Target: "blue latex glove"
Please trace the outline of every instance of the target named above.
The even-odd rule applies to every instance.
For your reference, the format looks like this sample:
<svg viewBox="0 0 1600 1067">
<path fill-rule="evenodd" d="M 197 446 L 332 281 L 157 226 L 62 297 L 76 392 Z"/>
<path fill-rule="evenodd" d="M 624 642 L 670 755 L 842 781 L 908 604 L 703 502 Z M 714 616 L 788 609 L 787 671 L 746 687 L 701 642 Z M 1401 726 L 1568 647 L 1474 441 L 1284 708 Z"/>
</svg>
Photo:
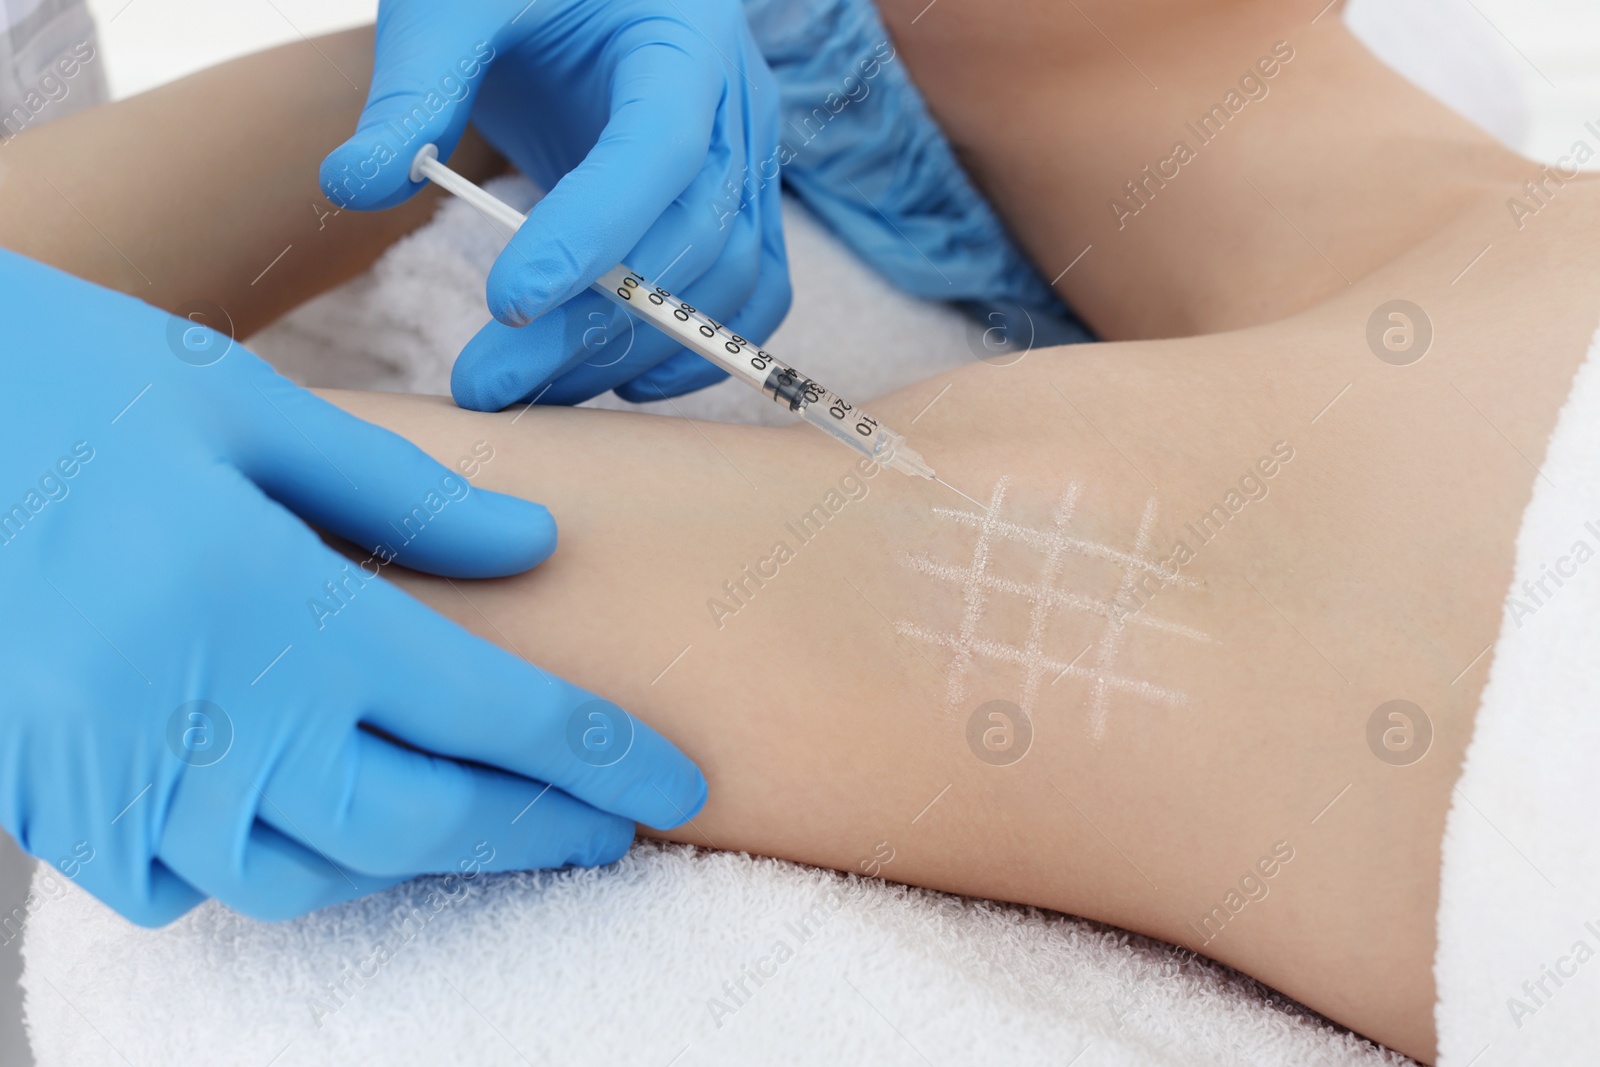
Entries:
<svg viewBox="0 0 1600 1067">
<path fill-rule="evenodd" d="M 0 364 L 0 705 L 0 821 L 28 851 L 59 868 L 130 919 L 149 926 L 170 921 L 209 895 L 257 918 L 287 918 L 418 874 L 605 863 L 627 850 L 636 820 L 663 828 L 681 823 L 701 807 L 707 786 L 694 765 L 643 723 L 453 625 L 373 573 L 384 558 L 450 577 L 504 576 L 536 565 L 555 548 L 555 525 L 539 505 L 477 489 L 399 437 L 354 418 L 286 380 L 226 336 L 0 250 L 0 301 L 8 332 Z M 331 550 L 301 519 L 379 552 L 362 566 Z"/>
<path fill-rule="evenodd" d="M 493 146 L 548 192 L 496 263 L 488 279 L 487 300 L 494 319 L 461 352 L 451 382 L 456 400 L 465 407 L 493 411 L 520 400 L 573 404 L 613 388 L 626 399 L 642 401 L 689 392 L 726 376 L 585 287 L 622 261 L 747 337 L 763 342 L 786 314 L 790 293 L 779 206 L 778 92 L 735 0 L 382 0 L 379 5 L 372 86 L 356 135 L 327 158 L 321 171 L 324 191 L 334 203 L 367 210 L 398 204 L 421 188 L 407 174 L 418 147 L 433 141 L 447 160 L 470 119 Z"/>
</svg>

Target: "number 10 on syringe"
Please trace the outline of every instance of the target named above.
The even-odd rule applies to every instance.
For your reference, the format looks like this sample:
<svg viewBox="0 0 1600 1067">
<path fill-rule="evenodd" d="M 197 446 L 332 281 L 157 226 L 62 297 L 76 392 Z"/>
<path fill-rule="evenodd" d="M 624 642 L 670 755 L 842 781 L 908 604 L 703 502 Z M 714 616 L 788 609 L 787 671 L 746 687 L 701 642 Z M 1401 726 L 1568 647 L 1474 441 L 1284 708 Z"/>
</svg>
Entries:
<svg viewBox="0 0 1600 1067">
<path fill-rule="evenodd" d="M 906 443 L 903 435 L 879 423 L 875 418 L 727 328 L 625 266 L 618 266 L 599 279 L 593 287 L 740 379 L 852 449 L 888 467 L 919 477 L 934 478 L 934 473 Z"/>
</svg>

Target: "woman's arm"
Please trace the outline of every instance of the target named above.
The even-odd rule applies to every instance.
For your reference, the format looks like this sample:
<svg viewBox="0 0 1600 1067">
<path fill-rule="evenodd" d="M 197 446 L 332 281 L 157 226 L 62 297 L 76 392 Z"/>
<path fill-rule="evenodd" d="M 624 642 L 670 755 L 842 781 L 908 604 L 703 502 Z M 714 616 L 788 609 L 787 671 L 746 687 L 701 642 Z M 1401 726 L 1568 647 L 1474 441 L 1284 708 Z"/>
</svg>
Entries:
<svg viewBox="0 0 1600 1067">
<path fill-rule="evenodd" d="M 361 108 L 371 67 L 371 29 L 365 28 L 300 42 L 226 63 L 132 98 L 83 112 L 22 133 L 0 149 L 5 204 L 0 209 L 0 245 L 176 313 L 205 300 L 226 310 L 238 337 L 247 337 L 302 301 L 359 273 L 389 244 L 431 217 L 438 193 L 430 190 L 394 210 L 368 214 L 340 210 L 323 195 L 316 178 L 322 156 L 346 136 Z M 451 164 L 481 180 L 500 167 L 498 157 L 470 132 Z"/>
<path fill-rule="evenodd" d="M 1431 1057 L 1434 925 L 1441 830 L 1498 625 L 1519 521 L 1541 448 L 1592 329 L 1600 256 L 1582 234 L 1600 224 L 1600 196 L 1574 190 L 1546 227 L 1451 287 L 1448 266 L 1502 210 L 1503 191 L 1487 195 L 1449 240 L 1417 252 L 1406 267 L 1288 322 L 1216 337 L 1054 349 L 1007 368 L 978 364 L 874 404 L 903 427 L 950 487 L 884 472 L 868 477 L 846 452 L 804 428 L 776 431 L 589 411 L 537 409 L 479 417 L 421 398 L 336 393 L 335 401 L 410 438 L 486 486 L 547 501 L 563 527 L 562 549 L 535 573 L 472 584 L 391 573 L 395 581 L 476 632 L 610 697 L 666 733 L 705 769 L 712 791 L 705 813 L 673 837 L 1081 914 L 1187 945 L 1225 961 L 1401 1051 Z M 1403 369 L 1376 359 L 1363 334 L 1369 314 L 1396 286 L 1430 309 L 1434 351 Z M 1431 750 L 1409 766 L 1383 760 L 1368 743 L 1373 713 L 1392 699 L 1414 702 L 1432 725 Z M 1518 338 L 1518 386 L 1492 395 L 1511 338 Z M 1027 710 L 1032 744 L 1014 763 L 1004 743 Z M 1524 459 L 1483 412 L 1528 447 Z"/>
</svg>

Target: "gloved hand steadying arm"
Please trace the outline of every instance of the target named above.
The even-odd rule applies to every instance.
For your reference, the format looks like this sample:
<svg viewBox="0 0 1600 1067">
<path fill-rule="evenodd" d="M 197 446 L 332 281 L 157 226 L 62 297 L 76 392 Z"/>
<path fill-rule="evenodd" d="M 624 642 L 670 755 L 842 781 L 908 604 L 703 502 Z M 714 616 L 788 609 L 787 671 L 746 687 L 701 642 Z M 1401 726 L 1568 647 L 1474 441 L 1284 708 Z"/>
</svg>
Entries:
<svg viewBox="0 0 1600 1067">
<path fill-rule="evenodd" d="M 287 381 L 226 336 L 0 250 L 0 301 L 7 328 L 0 379 L 0 821 L 29 852 L 56 866 L 133 921 L 164 924 L 210 895 L 253 917 L 288 918 L 421 873 L 607 863 L 627 850 L 636 820 L 663 828 L 683 822 L 701 807 L 707 786 L 695 766 L 647 725 L 449 623 L 381 578 L 387 561 L 458 578 L 518 573 L 553 551 L 556 528 L 541 506 L 477 489 L 399 437 L 354 418 Z M 354 564 L 324 544 L 301 518 L 376 552 Z"/>
<path fill-rule="evenodd" d="M 327 158 L 322 169 L 323 190 L 335 203 L 367 210 L 395 205 L 421 188 L 407 176 L 416 149 L 433 141 L 446 161 L 470 119 L 498 151 L 549 192 L 496 262 L 488 282 L 488 304 L 494 318 L 460 354 L 451 382 L 455 398 L 465 407 L 494 411 L 520 400 L 572 404 L 613 388 L 626 399 L 642 401 L 688 392 L 720 380 L 725 373 L 645 326 L 585 287 L 622 261 L 753 340 L 764 341 L 785 315 L 791 297 L 779 213 L 778 90 L 750 35 L 739 0 L 381 0 L 372 86 L 356 135 Z"/>
</svg>

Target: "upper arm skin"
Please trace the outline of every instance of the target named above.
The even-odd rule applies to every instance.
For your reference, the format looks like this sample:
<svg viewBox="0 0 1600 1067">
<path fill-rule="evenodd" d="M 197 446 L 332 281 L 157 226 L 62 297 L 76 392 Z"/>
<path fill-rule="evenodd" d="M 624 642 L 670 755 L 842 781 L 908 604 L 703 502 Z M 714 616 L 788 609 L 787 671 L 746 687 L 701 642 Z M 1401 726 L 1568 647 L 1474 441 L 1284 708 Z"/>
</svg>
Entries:
<svg viewBox="0 0 1600 1067">
<path fill-rule="evenodd" d="M 370 75 L 373 30 L 369 27 L 290 44 L 228 62 L 138 95 L 26 130 L 6 143 L 0 178 L 0 246 L 176 313 L 187 313 L 202 301 L 221 309 L 233 336 L 247 337 L 299 303 L 360 273 L 390 244 L 431 217 L 440 194 L 430 188 L 399 208 L 377 213 L 341 211 L 324 197 L 318 183 L 318 163 L 354 129 Z M 504 164 L 469 130 L 451 164 L 480 181 Z M 214 311 L 202 321 L 219 326 Z"/>
<path fill-rule="evenodd" d="M 981 511 L 951 489 L 881 471 L 851 500 L 847 478 L 859 473 L 850 455 L 808 434 L 573 410 L 474 418 L 432 401 L 336 394 L 353 412 L 403 431 L 447 464 L 492 449 L 476 483 L 546 502 L 562 528 L 561 549 L 528 576 L 467 584 L 395 572 L 403 586 L 474 631 L 614 700 L 663 731 L 703 767 L 712 788 L 706 812 L 671 836 L 701 845 L 767 854 L 956 892 L 1038 904 L 1150 933 L 1212 954 L 1382 1038 L 1395 1040 L 1428 1011 L 1433 865 L 1424 856 L 1448 795 L 1447 756 L 1406 780 L 1405 816 L 1392 815 L 1393 785 L 1359 739 L 1364 713 L 1394 692 L 1418 694 L 1422 686 L 1364 683 L 1353 692 L 1243 580 L 1249 576 L 1341 662 L 1360 657 L 1286 579 L 1274 541 L 1301 520 L 1289 504 L 1323 474 L 1315 443 L 1291 433 L 1294 456 L 1271 481 L 1271 493 L 1182 570 L 1188 585 L 1163 589 L 1138 614 L 1206 636 L 1131 623 L 1104 663 L 1111 675 L 1183 695 L 1179 703 L 1112 689 L 1097 739 L 1093 679 L 1035 672 L 1030 700 L 1026 667 L 979 654 L 951 700 L 952 650 L 895 630 L 960 635 L 971 598 L 959 580 L 923 573 L 901 559 L 908 552 L 959 570 L 972 567 L 978 531 L 934 510 Z M 1149 500 L 1157 501 L 1145 555 L 1155 558 L 1284 436 L 1278 427 L 1228 406 L 1226 389 L 1177 400 L 1195 381 L 1157 385 L 1157 352 L 1044 356 L 997 383 L 986 365 L 951 375 L 952 390 L 918 425 L 917 444 L 947 483 L 986 504 L 1005 477 L 1003 520 L 1046 531 L 1064 494 L 1078 487 L 1068 536 L 1130 553 Z M 1125 568 L 1106 556 L 1063 551 L 1051 572 L 1037 547 L 994 537 L 989 572 L 1024 586 L 1044 583 L 1084 601 L 1112 602 Z M 1111 625 L 1106 615 L 1056 605 L 1031 643 L 1050 664 L 1100 665 Z M 993 699 L 1029 705 L 1034 740 L 1024 759 L 1004 767 L 982 760 L 968 744 L 968 717 Z M 1193 926 L 1279 841 L 1296 851 L 1263 904 L 1209 944 Z M 1132 401 L 1160 411 L 1195 463 L 1133 445 L 1143 477 L 1083 417 L 1127 426 L 1116 405 Z M 990 589 L 972 632 L 979 639 L 1027 650 L 1035 616 L 1026 596 Z M 1352 945 L 1381 958 L 1395 984 L 1330 980 L 1368 970 L 1345 957 Z M 824 524 L 798 525 L 832 490 L 843 502 Z M 1350 781 L 1342 820 L 1308 821 Z M 1149 387 L 1134 396 L 1095 383 L 1130 373 Z M 1387 826 L 1393 842 L 1373 839 L 1374 821 Z M 923 404 L 942 384 L 912 391 Z M 1356 891 L 1382 878 L 1385 894 Z M 908 419 L 891 400 L 883 417 Z"/>
</svg>

